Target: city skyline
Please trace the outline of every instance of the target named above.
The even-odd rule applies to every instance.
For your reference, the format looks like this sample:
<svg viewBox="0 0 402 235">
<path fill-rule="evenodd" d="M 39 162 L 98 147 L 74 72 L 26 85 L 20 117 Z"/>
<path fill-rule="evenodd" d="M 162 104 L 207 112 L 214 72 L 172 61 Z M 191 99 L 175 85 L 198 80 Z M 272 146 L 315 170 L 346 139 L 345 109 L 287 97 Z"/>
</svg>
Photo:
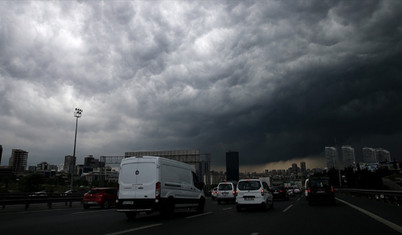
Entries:
<svg viewBox="0 0 402 235">
<path fill-rule="evenodd" d="M 343 153 L 338 153 L 331 158 L 336 158 L 336 164 L 329 166 L 328 163 L 327 147 L 333 151 L 337 152 L 339 150 L 332 146 L 326 146 L 322 158 L 318 161 L 311 161 L 311 159 L 296 158 L 285 161 L 272 162 L 267 164 L 253 165 L 249 165 L 239 164 L 239 172 L 263 172 L 268 169 L 271 170 L 273 169 L 278 170 L 287 170 L 292 164 L 303 163 L 308 165 L 307 169 L 311 169 L 320 168 L 322 169 L 335 167 L 336 169 L 340 163 L 342 167 L 346 167 L 343 157 Z M 355 166 L 359 163 L 371 163 L 378 162 L 377 160 L 371 161 L 365 161 L 364 154 L 365 150 L 369 149 L 374 152 L 374 159 L 376 159 L 376 154 L 379 151 L 382 157 L 385 152 L 386 156 L 386 161 L 390 161 L 394 160 L 390 158 L 390 151 L 386 150 L 382 148 L 377 148 L 363 147 L 361 150 L 363 158 L 357 162 L 355 157 L 353 162 L 356 161 L 353 166 Z M 61 163 L 45 162 L 52 165 L 56 165 L 61 168 L 59 170 L 63 169 L 66 170 L 65 162 L 70 160 L 66 159 L 73 157 L 70 155 L 66 155 Z M 217 166 L 211 165 L 211 170 L 218 171 L 226 171 L 226 166 Z M 196 151 L 200 155 L 199 150 L 166 150 L 161 152 L 178 151 Z M 84 164 L 85 159 L 89 157 L 94 158 L 93 155 L 82 156 L 81 160 Z M 345 145 L 347 146 L 342 146 L 338 149 L 343 151 L 344 148 L 350 148 L 354 150 L 351 146 Z M 27 167 L 37 165 L 44 162 L 38 163 L 34 163 L 30 165 L 27 165 Z M 82 165 L 78 159 L 75 165 Z M 125 155 L 132 154 L 132 152 L 126 152 Z M 229 150 L 228 152 L 239 152 Z M 0 166 L 5 166 L 7 165 L 2 165 L 0 162 Z M 158 151 L 150 151 L 153 152 L 160 152 Z M 125 157 L 122 154 L 121 157 Z M 137 153 L 144 152 L 141 151 Z M 68 171 L 69 167 L 67 165 Z M 100 157 L 105 155 L 101 155 Z"/>
</svg>

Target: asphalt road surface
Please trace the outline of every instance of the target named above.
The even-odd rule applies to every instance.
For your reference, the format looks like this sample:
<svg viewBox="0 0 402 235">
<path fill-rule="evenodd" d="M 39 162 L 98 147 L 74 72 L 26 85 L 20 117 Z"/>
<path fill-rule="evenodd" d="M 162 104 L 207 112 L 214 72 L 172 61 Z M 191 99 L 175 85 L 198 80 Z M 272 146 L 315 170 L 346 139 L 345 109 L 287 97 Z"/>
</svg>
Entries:
<svg viewBox="0 0 402 235">
<path fill-rule="evenodd" d="M 342 195 L 337 195 L 337 203 L 333 205 L 322 204 L 310 206 L 301 195 L 297 195 L 288 201 L 275 201 L 274 209 L 266 211 L 250 210 L 237 212 L 234 203 L 228 203 L 219 205 L 208 197 L 204 214 L 198 214 L 194 211 L 182 210 L 176 211 L 173 216 L 166 218 L 156 213 L 149 215 L 139 215 L 135 221 L 128 221 L 123 213 L 116 212 L 114 208 L 108 209 L 92 208 L 85 211 L 79 203 L 73 204 L 73 208 L 67 207 L 63 204 L 54 205 L 52 209 L 47 209 L 45 205 L 33 205 L 25 212 L 22 206 L 10 206 L 0 210 L 0 222 L 1 234 L 116 234 L 145 234 L 149 235 L 172 234 L 243 234 L 247 235 L 268 234 L 381 234 L 402 234 L 402 208 L 395 205 L 391 205 L 376 201 Z"/>
</svg>

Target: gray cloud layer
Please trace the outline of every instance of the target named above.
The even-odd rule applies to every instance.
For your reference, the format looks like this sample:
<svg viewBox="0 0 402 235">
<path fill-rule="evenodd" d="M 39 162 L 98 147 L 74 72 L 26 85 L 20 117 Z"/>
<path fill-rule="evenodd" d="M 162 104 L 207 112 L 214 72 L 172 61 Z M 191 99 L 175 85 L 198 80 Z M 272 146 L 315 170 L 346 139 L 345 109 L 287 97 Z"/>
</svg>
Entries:
<svg viewBox="0 0 402 235">
<path fill-rule="evenodd" d="M 72 152 L 75 122 L 72 113 L 76 106 L 84 110 L 79 126 L 77 155 L 122 155 L 127 151 L 167 149 L 199 149 L 204 153 L 212 153 L 213 164 L 223 165 L 226 150 L 239 150 L 242 164 L 258 164 L 320 155 L 326 145 L 347 144 L 357 147 L 368 146 L 387 148 L 396 159 L 402 154 L 400 146 L 402 125 L 399 116 L 402 112 L 401 52 L 402 24 L 402 1 L 387 1 L 189 1 L 62 1 L 58 2 L 38 1 L 0 1 L 0 143 L 5 149 L 20 148 L 29 151 L 29 161 L 33 164 L 43 161 L 59 163 Z M 6 165 L 7 152 L 3 152 L 2 165 Z"/>
</svg>

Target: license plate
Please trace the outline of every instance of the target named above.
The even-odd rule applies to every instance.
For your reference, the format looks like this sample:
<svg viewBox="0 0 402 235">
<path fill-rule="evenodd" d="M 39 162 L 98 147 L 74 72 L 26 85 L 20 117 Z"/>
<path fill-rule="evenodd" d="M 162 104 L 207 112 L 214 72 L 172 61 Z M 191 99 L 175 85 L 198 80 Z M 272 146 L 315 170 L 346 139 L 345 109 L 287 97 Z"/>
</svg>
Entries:
<svg viewBox="0 0 402 235">
<path fill-rule="evenodd" d="M 252 198 L 244 198 L 244 200 L 248 201 L 252 201 L 254 199 Z"/>
<path fill-rule="evenodd" d="M 123 201 L 123 203 L 121 204 L 126 205 L 133 205 L 134 203 L 134 201 Z"/>
<path fill-rule="evenodd" d="M 324 191 L 317 191 L 317 193 L 321 193 L 321 194 L 326 192 Z"/>
</svg>

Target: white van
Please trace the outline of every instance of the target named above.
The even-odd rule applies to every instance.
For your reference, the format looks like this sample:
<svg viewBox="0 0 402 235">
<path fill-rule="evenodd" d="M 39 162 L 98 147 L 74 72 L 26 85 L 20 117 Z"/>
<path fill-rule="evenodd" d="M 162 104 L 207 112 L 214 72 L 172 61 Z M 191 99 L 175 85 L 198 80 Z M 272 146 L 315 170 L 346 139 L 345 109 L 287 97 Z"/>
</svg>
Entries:
<svg viewBox="0 0 402 235">
<path fill-rule="evenodd" d="M 123 159 L 120 165 L 119 184 L 117 211 L 125 212 L 129 219 L 135 219 L 137 213 L 142 212 L 150 213 L 154 211 L 159 211 L 165 214 L 171 214 L 176 207 L 195 208 L 200 213 L 204 211 L 205 199 L 203 188 L 204 184 L 198 181 L 197 175 L 193 172 L 191 166 L 185 163 L 161 157 L 151 156 L 146 156 L 142 157 L 132 157 Z"/>
<path fill-rule="evenodd" d="M 269 188 L 268 184 L 264 181 L 260 179 L 240 179 L 237 185 L 236 210 L 240 212 L 244 208 L 257 207 L 265 210 L 269 208 L 273 208 L 273 196 Z"/>
<path fill-rule="evenodd" d="M 230 201 L 235 202 L 236 196 L 236 184 L 232 182 L 220 182 L 217 187 L 217 202 L 219 205 L 223 201 L 229 202 Z"/>
</svg>

